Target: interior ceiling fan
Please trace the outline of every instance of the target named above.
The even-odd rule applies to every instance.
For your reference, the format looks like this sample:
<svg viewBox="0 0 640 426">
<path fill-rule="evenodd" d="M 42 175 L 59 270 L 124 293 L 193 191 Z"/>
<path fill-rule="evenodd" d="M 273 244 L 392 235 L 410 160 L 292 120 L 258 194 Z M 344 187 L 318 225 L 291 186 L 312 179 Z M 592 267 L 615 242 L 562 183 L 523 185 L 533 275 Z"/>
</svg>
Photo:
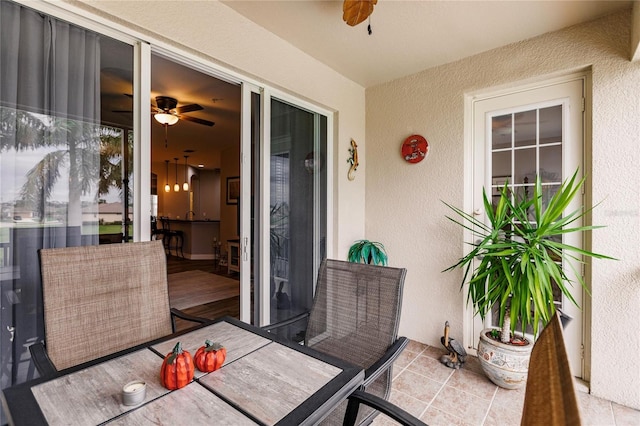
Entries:
<svg viewBox="0 0 640 426">
<path fill-rule="evenodd" d="M 203 107 L 197 104 L 190 104 L 177 107 L 178 100 L 174 98 L 165 96 L 156 96 L 156 106 L 152 106 L 152 112 L 156 120 L 163 125 L 174 125 L 181 119 L 203 125 L 209 126 L 213 126 L 215 123 L 211 121 L 189 116 L 183 114 L 194 111 L 203 110 Z"/>
</svg>

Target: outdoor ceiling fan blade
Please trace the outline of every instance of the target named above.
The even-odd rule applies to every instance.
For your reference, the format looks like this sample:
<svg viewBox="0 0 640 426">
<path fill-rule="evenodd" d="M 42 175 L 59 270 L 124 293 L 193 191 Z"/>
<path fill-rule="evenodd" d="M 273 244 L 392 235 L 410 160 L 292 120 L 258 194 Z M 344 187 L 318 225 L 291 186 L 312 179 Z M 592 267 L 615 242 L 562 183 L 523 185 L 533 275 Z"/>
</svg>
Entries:
<svg viewBox="0 0 640 426">
<path fill-rule="evenodd" d="M 182 115 L 178 118 L 185 120 L 186 121 L 190 121 L 195 123 L 204 125 L 209 126 L 214 126 L 215 123 L 207 120 L 197 118 L 184 115 Z"/>
<path fill-rule="evenodd" d="M 204 108 L 203 107 L 197 104 L 187 104 L 189 105 L 185 105 L 178 107 L 174 108 L 178 114 L 195 111 L 201 110 Z"/>
<path fill-rule="evenodd" d="M 356 26 L 368 18 L 372 13 L 377 0 L 345 0 L 343 4 L 343 19 L 349 26 Z"/>
</svg>

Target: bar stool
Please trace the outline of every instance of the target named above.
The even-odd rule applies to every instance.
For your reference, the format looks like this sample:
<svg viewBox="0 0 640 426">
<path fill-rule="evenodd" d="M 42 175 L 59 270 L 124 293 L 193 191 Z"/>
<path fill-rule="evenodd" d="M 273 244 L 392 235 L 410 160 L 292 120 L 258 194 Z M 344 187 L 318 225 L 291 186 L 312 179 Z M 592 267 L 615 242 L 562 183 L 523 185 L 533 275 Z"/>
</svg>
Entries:
<svg viewBox="0 0 640 426">
<path fill-rule="evenodd" d="M 184 232 L 180 230 L 170 230 L 170 223 L 166 217 L 161 217 L 162 231 L 162 238 L 165 249 L 170 256 L 171 254 L 172 247 L 174 248 L 176 258 L 178 255 L 178 250 L 180 250 L 181 257 L 184 257 L 183 251 L 184 237 Z"/>
<path fill-rule="evenodd" d="M 171 237 L 169 243 L 169 251 L 171 254 L 171 241 L 175 242 L 174 248 L 176 257 L 178 256 L 178 250 L 180 250 L 180 257 L 184 257 L 183 250 L 184 236 L 184 232 L 181 230 L 174 230 L 176 231 L 171 231 Z"/>
</svg>

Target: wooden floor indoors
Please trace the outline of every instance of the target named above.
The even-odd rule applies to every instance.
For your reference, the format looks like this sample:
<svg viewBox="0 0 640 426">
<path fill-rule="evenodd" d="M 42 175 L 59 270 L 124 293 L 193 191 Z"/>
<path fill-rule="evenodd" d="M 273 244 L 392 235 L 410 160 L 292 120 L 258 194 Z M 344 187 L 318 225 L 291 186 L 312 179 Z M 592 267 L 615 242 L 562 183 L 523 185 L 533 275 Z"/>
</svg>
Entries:
<svg viewBox="0 0 640 426">
<path fill-rule="evenodd" d="M 167 256 L 167 273 L 168 275 L 186 271 L 199 270 L 220 275 L 238 280 L 240 275 L 234 273 L 230 274 L 227 273 L 226 267 L 216 267 L 213 260 L 191 260 L 171 255 Z M 214 319 L 225 316 L 230 316 L 239 319 L 239 295 L 228 299 L 204 304 L 182 310 L 188 314 L 210 319 Z M 178 330 L 185 328 L 191 327 L 193 323 L 176 320 L 176 326 Z"/>
</svg>

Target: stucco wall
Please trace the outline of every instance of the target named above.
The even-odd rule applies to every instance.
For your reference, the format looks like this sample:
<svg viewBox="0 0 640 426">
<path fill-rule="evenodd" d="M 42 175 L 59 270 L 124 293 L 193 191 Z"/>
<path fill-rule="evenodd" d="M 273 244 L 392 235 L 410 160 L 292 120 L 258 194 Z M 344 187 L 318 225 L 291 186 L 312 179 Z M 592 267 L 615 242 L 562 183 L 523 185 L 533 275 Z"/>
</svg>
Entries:
<svg viewBox="0 0 640 426">
<path fill-rule="evenodd" d="M 593 234 L 593 250 L 616 257 L 620 261 L 594 261 L 592 282 L 592 348 L 591 390 L 592 394 L 640 409 L 640 361 L 637 356 L 640 346 L 640 222 L 639 218 L 640 180 L 639 100 L 640 64 L 628 61 L 631 15 L 629 11 L 487 52 L 368 89 L 366 93 L 367 176 L 366 181 L 366 237 L 384 242 L 388 249 L 391 264 L 408 268 L 400 333 L 438 347 L 444 321 L 449 319 L 453 330 L 462 330 L 465 296 L 458 290 L 462 272 L 440 272 L 458 259 L 463 251 L 462 231 L 444 218 L 448 212 L 441 199 L 457 206 L 463 206 L 464 154 L 465 145 L 464 98 L 466 94 L 481 92 L 589 67 L 592 71 L 593 109 L 592 169 L 587 171 L 593 178 L 592 196 L 595 201 L 604 201 L 593 211 L 593 223 L 607 226 Z M 407 165 L 400 156 L 400 146 L 405 137 L 415 133 L 425 136 L 431 144 L 431 151 L 426 160 L 416 165 Z"/>
<path fill-rule="evenodd" d="M 160 40 L 232 70 L 239 70 L 242 74 L 333 111 L 336 126 L 334 135 L 333 156 L 335 190 L 333 199 L 335 227 L 332 257 L 344 258 L 352 241 L 364 236 L 364 194 L 366 165 L 361 163 L 356 180 L 346 181 L 347 165 L 351 137 L 359 142 L 364 140 L 365 130 L 364 104 L 365 100 L 364 88 L 341 75 L 217 1 L 163 1 L 160 7 L 153 7 L 150 1 L 82 1 L 64 0 L 72 11 L 83 10 L 102 17 L 101 22 L 112 21 L 156 40 Z M 360 155 L 365 155 L 364 145 L 360 150 Z"/>
</svg>

